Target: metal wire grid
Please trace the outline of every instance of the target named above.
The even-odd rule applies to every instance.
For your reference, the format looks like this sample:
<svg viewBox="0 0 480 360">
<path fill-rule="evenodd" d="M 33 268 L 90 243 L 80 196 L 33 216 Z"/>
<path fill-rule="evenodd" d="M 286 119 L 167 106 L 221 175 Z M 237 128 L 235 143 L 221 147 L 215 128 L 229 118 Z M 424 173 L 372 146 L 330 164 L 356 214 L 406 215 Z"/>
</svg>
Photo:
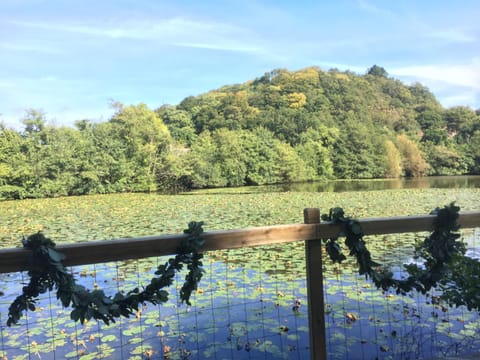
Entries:
<svg viewBox="0 0 480 360">
<path fill-rule="evenodd" d="M 19 325 L 9 328 L 5 326 L 9 304 L 21 290 L 22 283 L 26 281 L 23 273 L 2 275 L 4 294 L 0 299 L 0 359 L 95 359 L 100 358 L 123 359 L 245 359 L 259 359 L 282 358 L 302 359 L 308 356 L 308 342 L 307 309 L 305 305 L 294 309 L 295 304 L 306 304 L 305 277 L 296 272 L 289 282 L 284 281 L 288 276 L 283 263 L 264 260 L 275 257 L 279 250 L 271 247 L 263 247 L 218 252 L 207 255 L 204 260 L 206 274 L 192 300 L 192 306 L 180 305 L 177 291 L 181 285 L 183 275 L 177 277 L 175 286 L 170 289 L 171 298 L 168 303 L 157 306 L 146 304 L 134 317 L 118 319 L 116 323 L 108 326 L 100 322 L 89 321 L 84 324 L 75 323 L 69 319 L 69 310 L 61 307 L 54 294 L 47 293 L 40 298 L 38 311 L 26 313 Z M 152 258 L 143 260 L 75 267 L 71 269 L 78 282 L 91 289 L 102 288 L 108 295 L 145 285 L 157 265 L 164 262 L 165 258 Z M 305 261 L 301 256 L 294 262 L 299 264 Z"/>
<path fill-rule="evenodd" d="M 117 323 L 109 326 L 92 321 L 82 325 L 69 320 L 69 311 L 61 308 L 53 294 L 46 294 L 41 298 L 39 311 L 28 313 L 17 326 L 8 329 L 5 325 L 9 305 L 25 280 L 22 274 L 1 274 L 0 321 L 0 359 L 156 359 L 304 359 L 309 357 L 305 267 L 302 243 L 284 245 L 280 247 L 266 246 L 208 253 L 204 260 L 206 273 L 192 299 L 192 306 L 180 305 L 176 290 L 182 285 L 182 276 L 177 278 L 168 303 L 157 306 L 146 304 L 134 317 L 118 319 Z M 478 314 L 462 309 L 447 309 L 434 300 L 438 294 L 402 296 L 374 289 L 368 281 L 356 275 L 348 265 L 333 266 L 324 258 L 325 313 L 327 329 L 327 350 L 329 359 L 413 359 L 455 354 L 480 348 L 480 322 Z M 78 281 L 91 289 L 99 287 L 109 294 L 143 286 L 152 275 L 156 266 L 164 262 L 166 258 L 154 258 L 142 260 L 71 268 Z M 395 252 L 384 244 L 380 251 L 382 263 L 389 263 L 388 253 L 393 258 L 408 257 L 401 245 Z M 480 231 L 476 230 L 468 235 L 469 254 L 479 254 L 477 247 Z M 415 241 L 400 235 L 397 240 L 402 243 Z M 368 241 L 383 241 L 379 236 Z"/>
</svg>

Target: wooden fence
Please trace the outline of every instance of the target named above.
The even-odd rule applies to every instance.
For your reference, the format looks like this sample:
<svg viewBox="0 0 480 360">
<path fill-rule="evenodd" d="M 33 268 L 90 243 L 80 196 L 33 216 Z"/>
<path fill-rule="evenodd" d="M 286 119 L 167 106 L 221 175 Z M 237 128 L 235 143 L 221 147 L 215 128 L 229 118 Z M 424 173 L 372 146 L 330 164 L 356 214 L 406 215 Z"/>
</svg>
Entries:
<svg viewBox="0 0 480 360">
<path fill-rule="evenodd" d="M 322 239 L 338 236 L 339 227 L 327 222 L 320 223 L 320 210 L 316 208 L 309 208 L 304 210 L 304 223 L 207 232 L 202 235 L 206 241 L 203 249 L 207 251 L 284 243 L 305 240 L 309 319 L 310 347 L 311 359 L 327 359 L 326 350 L 322 261 Z M 128 238 L 61 245 L 56 246 L 58 250 L 66 255 L 65 265 L 69 266 L 101 263 L 174 254 L 179 244 L 187 235 L 180 234 L 174 235 L 151 236 L 138 238 Z M 432 230 L 435 216 L 430 215 L 383 218 L 372 218 L 359 221 L 366 235 L 374 235 L 428 231 Z M 21 248 L 0 249 L 0 273 L 18 272 L 23 271 L 28 250 Z M 480 212 L 461 212 L 458 223 L 463 228 L 469 228 L 480 227 Z"/>
</svg>

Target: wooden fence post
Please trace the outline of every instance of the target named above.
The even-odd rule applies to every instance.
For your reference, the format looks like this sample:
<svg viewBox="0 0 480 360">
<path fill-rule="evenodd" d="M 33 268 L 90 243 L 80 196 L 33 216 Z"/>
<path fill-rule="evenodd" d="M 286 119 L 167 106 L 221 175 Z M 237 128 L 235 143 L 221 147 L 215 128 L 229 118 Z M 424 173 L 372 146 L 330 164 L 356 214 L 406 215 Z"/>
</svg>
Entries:
<svg viewBox="0 0 480 360">
<path fill-rule="evenodd" d="M 309 320 L 310 349 L 311 359 L 318 360 L 327 360 L 326 339 L 325 327 L 324 306 L 323 275 L 322 260 L 322 242 L 319 235 L 315 240 L 305 241 L 306 257 L 307 293 L 308 298 Z M 304 211 L 304 224 L 311 224 L 320 223 L 320 209 L 316 208 L 306 208 Z"/>
</svg>

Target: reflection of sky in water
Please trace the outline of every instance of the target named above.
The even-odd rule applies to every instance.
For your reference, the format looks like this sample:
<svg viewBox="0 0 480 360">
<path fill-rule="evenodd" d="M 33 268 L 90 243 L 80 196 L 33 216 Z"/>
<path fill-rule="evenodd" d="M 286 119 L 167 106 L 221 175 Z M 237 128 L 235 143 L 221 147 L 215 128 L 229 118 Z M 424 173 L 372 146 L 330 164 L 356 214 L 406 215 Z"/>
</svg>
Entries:
<svg viewBox="0 0 480 360">
<path fill-rule="evenodd" d="M 467 249 L 466 255 L 472 258 L 480 260 L 480 228 L 475 228 L 470 235 L 466 236 L 465 237 L 465 241 Z"/>
<path fill-rule="evenodd" d="M 115 335 L 117 340 L 108 344 L 127 357 L 140 346 L 170 346 L 173 351 L 192 351 L 192 359 L 215 358 L 242 359 L 246 358 L 283 359 L 308 357 L 308 307 L 306 299 L 304 253 L 303 245 L 289 245 L 280 247 L 266 247 L 214 253 L 206 257 L 204 263 L 207 272 L 200 285 L 201 292 L 194 295 L 194 307 L 177 306 L 175 286 L 169 289 L 172 301 L 159 307 L 147 305 L 140 320 L 133 317 L 119 321 L 119 327 L 109 327 L 91 322 L 88 328 L 73 324 L 68 318 L 69 311 L 61 310 L 52 298 L 44 297 L 41 303 L 44 311 L 28 315 L 30 330 L 40 327 L 42 333 L 29 337 L 28 342 L 45 343 L 50 337 L 43 331 L 46 327 L 56 332 L 64 329 L 69 337 L 73 335 L 86 342 L 86 349 L 92 353 L 103 337 Z M 432 358 L 442 352 L 452 354 L 457 350 L 461 352 L 480 349 L 480 340 L 476 335 L 480 330 L 479 314 L 461 308 L 444 309 L 431 301 L 439 294 L 424 295 L 413 293 L 405 297 L 375 289 L 370 282 L 352 272 L 354 262 L 350 260 L 338 267 L 325 258 L 325 292 L 328 359 L 383 359 Z M 76 278 L 90 289 L 96 282 L 109 294 L 115 293 L 118 286 L 129 289 L 145 282 L 153 274 L 152 263 L 147 260 L 139 262 L 132 261 L 114 266 L 103 264 L 76 268 Z M 374 258 L 400 272 L 402 263 L 408 263 L 412 256 L 412 243 L 416 236 L 368 237 L 369 247 L 374 249 Z M 9 303 L 20 290 L 22 280 L 18 274 L 0 276 L 0 290 L 6 293 L 0 298 L 1 326 L 4 335 L 7 330 L 10 336 L 4 336 L 4 346 L 8 347 L 15 333 L 24 334 L 24 327 L 8 329 L 4 326 Z M 56 356 L 60 359 L 76 349 L 68 337 L 65 345 L 57 347 Z M 479 231 L 466 237 L 469 248 L 479 243 Z M 27 339 L 22 338 L 21 346 L 10 346 L 21 355 L 27 348 Z M 297 299 L 302 301 L 298 313 L 291 310 Z M 480 250 L 476 249 L 468 252 L 478 257 Z M 89 341 L 92 335 L 99 338 L 96 342 Z M 356 320 L 349 319 L 345 314 L 353 314 Z M 164 332 L 165 336 L 159 339 L 158 332 Z M 141 334 L 136 330 L 143 323 Z M 52 300 L 54 309 L 49 311 Z M 51 355 L 44 353 L 43 359 Z"/>
<path fill-rule="evenodd" d="M 468 248 L 466 254 L 467 256 L 475 259 L 480 260 L 480 249 L 478 248 Z"/>
</svg>

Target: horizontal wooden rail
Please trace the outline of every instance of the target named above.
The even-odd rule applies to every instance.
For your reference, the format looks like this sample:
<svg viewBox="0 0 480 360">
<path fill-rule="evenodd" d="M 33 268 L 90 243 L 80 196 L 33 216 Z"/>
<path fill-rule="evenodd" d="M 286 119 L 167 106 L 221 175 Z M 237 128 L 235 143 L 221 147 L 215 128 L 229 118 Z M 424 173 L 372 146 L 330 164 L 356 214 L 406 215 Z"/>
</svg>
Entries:
<svg viewBox="0 0 480 360">
<path fill-rule="evenodd" d="M 181 234 L 175 235 L 165 235 L 86 242 L 58 245 L 57 249 L 66 255 L 65 265 L 70 266 L 134 259 L 174 254 L 179 244 L 187 235 Z M 318 224 L 296 224 L 258 227 L 230 230 L 206 232 L 202 235 L 206 241 L 204 247 L 204 251 L 239 248 L 249 246 L 267 245 L 298 241 L 333 237 L 338 234 L 338 226 L 327 222 Z M 384 218 L 371 218 L 360 221 L 366 235 L 429 231 L 431 230 L 435 216 L 431 215 L 424 215 L 420 216 L 411 216 Z M 0 273 L 4 273 L 22 271 L 29 251 L 22 248 L 0 249 Z M 480 227 L 480 212 L 461 212 L 459 222 L 462 228 Z"/>
</svg>

